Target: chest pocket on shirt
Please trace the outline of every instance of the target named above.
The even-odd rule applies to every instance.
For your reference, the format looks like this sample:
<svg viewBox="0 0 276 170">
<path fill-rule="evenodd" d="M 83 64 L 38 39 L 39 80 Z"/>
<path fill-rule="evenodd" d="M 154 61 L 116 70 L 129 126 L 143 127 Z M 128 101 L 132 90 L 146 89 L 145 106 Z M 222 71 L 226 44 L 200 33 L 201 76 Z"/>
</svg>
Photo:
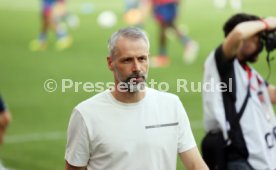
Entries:
<svg viewBox="0 0 276 170">
<path fill-rule="evenodd" d="M 177 138 L 178 124 L 180 123 L 176 122 L 171 122 L 173 123 L 155 124 L 151 125 L 147 125 L 145 126 L 146 136 L 148 140 L 148 141 L 153 142 L 156 146 L 160 146 L 163 147 L 163 146 L 175 144 L 177 142 Z"/>
<path fill-rule="evenodd" d="M 161 124 L 151 125 L 145 126 L 146 129 L 159 128 L 161 128 L 173 126 L 176 126 L 180 123 L 176 122 L 174 123 Z"/>
</svg>

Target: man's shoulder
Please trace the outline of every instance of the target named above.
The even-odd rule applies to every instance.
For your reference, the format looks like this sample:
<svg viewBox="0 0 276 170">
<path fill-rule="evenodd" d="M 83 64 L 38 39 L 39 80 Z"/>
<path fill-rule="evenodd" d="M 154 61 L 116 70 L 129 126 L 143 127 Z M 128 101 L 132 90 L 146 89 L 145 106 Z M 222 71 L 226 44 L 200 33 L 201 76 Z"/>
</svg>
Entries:
<svg viewBox="0 0 276 170">
<path fill-rule="evenodd" d="M 152 88 L 148 88 L 148 93 L 149 91 L 150 96 L 154 97 L 159 100 L 177 100 L 180 98 L 175 94 L 164 91 L 157 90 Z"/>
<path fill-rule="evenodd" d="M 77 110 L 81 110 L 88 107 L 97 107 L 95 106 L 100 105 L 100 103 L 102 103 L 106 102 L 107 98 L 107 91 L 103 91 L 103 92 L 97 94 L 79 103 L 76 107 Z"/>
<path fill-rule="evenodd" d="M 222 44 L 219 44 L 218 46 L 211 51 L 208 55 L 205 60 L 205 65 L 212 63 L 212 65 L 215 61 L 216 56 L 221 56 L 222 54 Z"/>
</svg>

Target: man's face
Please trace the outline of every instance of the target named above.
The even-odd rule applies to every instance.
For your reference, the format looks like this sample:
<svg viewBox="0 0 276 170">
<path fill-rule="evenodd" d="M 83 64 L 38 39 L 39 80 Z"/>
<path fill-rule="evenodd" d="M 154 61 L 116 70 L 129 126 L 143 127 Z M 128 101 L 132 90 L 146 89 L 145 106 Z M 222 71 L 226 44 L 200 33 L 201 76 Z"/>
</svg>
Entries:
<svg viewBox="0 0 276 170">
<path fill-rule="evenodd" d="M 149 51 L 146 43 L 142 38 L 138 39 L 129 39 L 121 37 L 118 40 L 116 45 L 117 49 L 115 56 L 111 56 L 107 59 L 108 61 L 109 69 L 113 72 L 115 81 L 115 85 L 118 85 L 119 83 L 123 83 L 128 85 L 127 90 L 131 92 L 135 92 L 139 90 L 138 88 L 142 86 L 142 84 L 146 82 L 147 77 L 148 73 L 149 61 Z"/>
<path fill-rule="evenodd" d="M 240 54 L 242 57 L 244 61 L 255 62 L 257 61 L 259 53 L 261 52 L 260 49 L 260 39 L 258 35 L 253 36 L 243 41 L 240 47 L 240 51 L 239 49 Z"/>
</svg>

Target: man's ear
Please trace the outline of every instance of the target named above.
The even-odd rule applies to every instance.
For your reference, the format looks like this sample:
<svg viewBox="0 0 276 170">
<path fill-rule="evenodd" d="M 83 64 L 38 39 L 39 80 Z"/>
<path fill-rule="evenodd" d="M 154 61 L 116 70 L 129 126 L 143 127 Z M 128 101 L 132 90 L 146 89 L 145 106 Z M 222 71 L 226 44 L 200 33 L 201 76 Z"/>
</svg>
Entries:
<svg viewBox="0 0 276 170">
<path fill-rule="evenodd" d="M 113 65 L 113 60 L 112 56 L 107 56 L 106 60 L 107 58 L 107 62 L 109 70 L 113 71 L 114 66 Z"/>
</svg>

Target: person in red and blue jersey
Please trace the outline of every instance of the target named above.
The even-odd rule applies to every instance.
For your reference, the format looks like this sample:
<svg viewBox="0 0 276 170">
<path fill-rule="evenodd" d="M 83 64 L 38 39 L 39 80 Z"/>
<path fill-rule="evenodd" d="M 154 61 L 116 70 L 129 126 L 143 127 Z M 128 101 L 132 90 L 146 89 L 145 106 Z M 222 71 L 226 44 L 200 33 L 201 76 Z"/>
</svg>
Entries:
<svg viewBox="0 0 276 170">
<path fill-rule="evenodd" d="M 159 41 L 159 55 L 151 60 L 151 63 L 153 67 L 161 67 L 168 66 L 169 62 L 169 60 L 167 52 L 167 43 L 166 30 L 169 29 L 173 29 L 173 30 L 176 34 L 180 40 L 180 41 L 185 48 L 183 58 L 186 63 L 192 63 L 195 59 L 197 55 L 198 49 L 198 44 L 178 29 L 175 23 L 176 18 L 178 14 L 178 9 L 179 1 L 177 0 L 151 0 L 152 6 L 153 8 L 154 16 L 159 25 L 160 30 Z"/>
</svg>

